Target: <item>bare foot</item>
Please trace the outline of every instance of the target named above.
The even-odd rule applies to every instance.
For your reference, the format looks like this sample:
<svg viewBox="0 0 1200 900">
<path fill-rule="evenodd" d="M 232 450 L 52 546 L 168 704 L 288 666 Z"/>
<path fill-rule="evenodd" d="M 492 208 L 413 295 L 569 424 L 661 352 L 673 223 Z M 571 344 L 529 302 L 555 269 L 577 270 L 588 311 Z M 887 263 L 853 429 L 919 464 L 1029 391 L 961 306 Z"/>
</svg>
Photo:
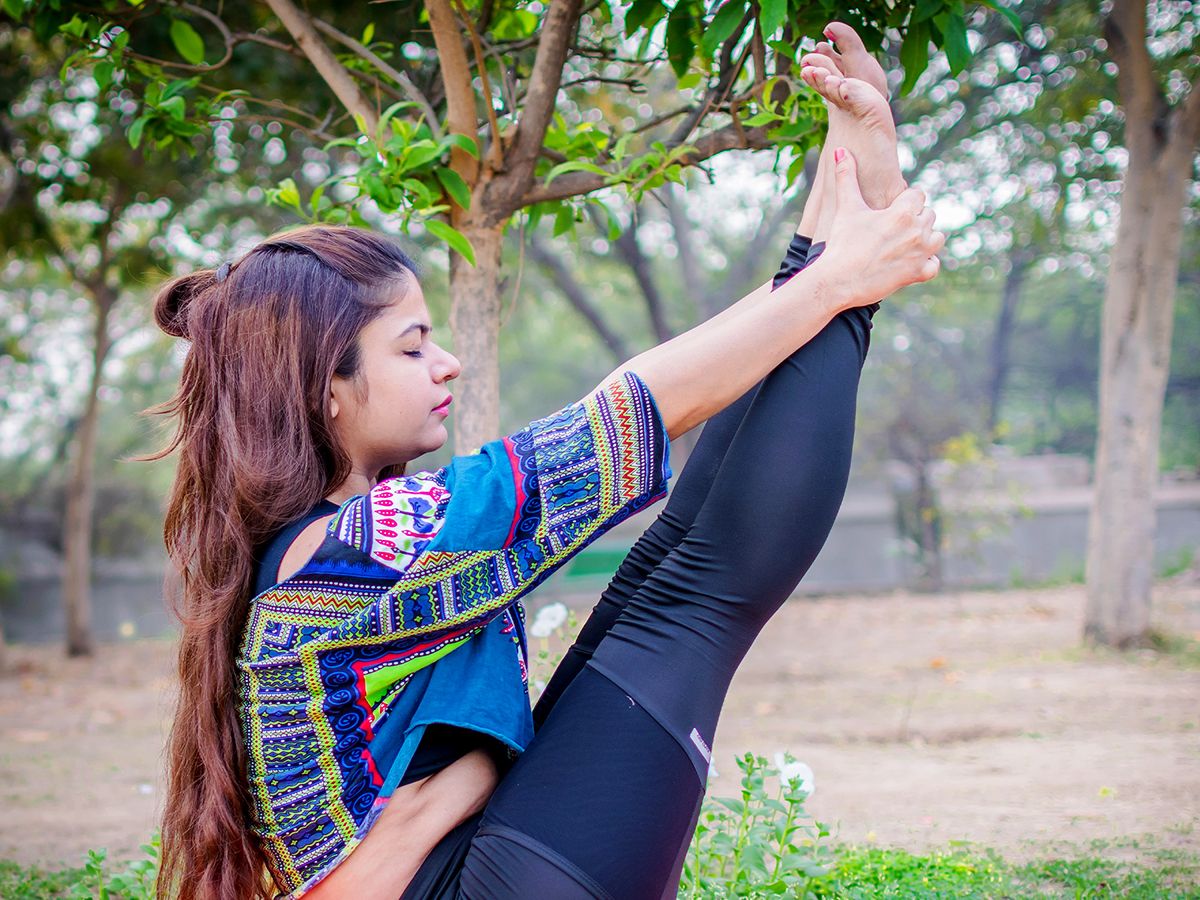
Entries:
<svg viewBox="0 0 1200 900">
<path fill-rule="evenodd" d="M 861 79 L 871 85 L 886 99 L 890 96 L 885 72 L 879 62 L 866 48 L 862 40 L 854 29 L 845 23 L 834 21 L 827 25 L 823 35 L 836 43 L 837 50 L 827 41 L 818 42 L 814 51 L 832 60 L 841 74 L 847 77 Z"/>
<path fill-rule="evenodd" d="M 876 209 L 886 208 L 907 186 L 899 168 L 896 131 L 890 108 L 882 93 L 865 80 L 845 77 L 831 58 L 819 53 L 811 53 L 802 58 L 801 78 L 826 100 L 829 111 L 829 130 L 825 147 L 844 146 L 853 154 L 858 162 L 858 174 L 863 197 L 869 206 Z"/>
</svg>

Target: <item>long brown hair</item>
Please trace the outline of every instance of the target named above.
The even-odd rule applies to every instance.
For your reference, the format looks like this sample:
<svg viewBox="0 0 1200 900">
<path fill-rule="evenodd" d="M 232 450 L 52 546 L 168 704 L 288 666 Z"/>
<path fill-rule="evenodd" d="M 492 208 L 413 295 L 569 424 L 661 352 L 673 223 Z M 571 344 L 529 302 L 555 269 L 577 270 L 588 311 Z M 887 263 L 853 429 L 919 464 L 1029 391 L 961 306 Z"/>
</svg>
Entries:
<svg viewBox="0 0 1200 900">
<path fill-rule="evenodd" d="M 167 551 L 183 583 L 177 610 L 182 626 L 178 657 L 179 700 L 167 747 L 167 794 L 162 824 L 162 856 L 158 897 L 251 899 L 269 895 L 275 885 L 263 850 L 253 834 L 246 757 L 239 714 L 239 680 L 235 660 L 249 606 L 254 555 L 264 540 L 281 526 L 300 517 L 347 478 L 351 463 L 332 426 L 328 400 L 333 376 L 354 377 L 359 370 L 358 334 L 416 277 L 414 264 L 390 239 L 359 228 L 310 226 L 269 237 L 232 264 L 179 277 L 162 286 L 155 299 L 155 320 L 165 332 L 190 341 L 177 394 L 150 412 L 175 418 L 175 435 L 155 459 L 179 450 L 179 462 L 163 529 Z"/>
</svg>

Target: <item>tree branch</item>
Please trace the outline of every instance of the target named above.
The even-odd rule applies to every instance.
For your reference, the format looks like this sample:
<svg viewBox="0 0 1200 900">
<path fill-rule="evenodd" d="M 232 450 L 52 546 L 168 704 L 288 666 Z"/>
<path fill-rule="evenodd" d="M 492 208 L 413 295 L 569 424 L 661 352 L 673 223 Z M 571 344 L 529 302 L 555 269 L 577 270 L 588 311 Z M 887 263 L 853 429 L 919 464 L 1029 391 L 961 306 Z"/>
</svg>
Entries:
<svg viewBox="0 0 1200 900">
<path fill-rule="evenodd" d="M 708 113 L 714 105 L 724 101 L 738 74 L 743 68 L 753 42 L 748 43 L 735 63 L 733 53 L 740 37 L 751 20 L 752 12 L 748 10 L 738 27 L 723 46 L 718 70 L 719 74 L 716 84 L 706 93 L 704 100 L 693 109 L 685 120 L 681 122 L 669 139 L 669 143 L 674 144 L 685 142 L 692 132 Z"/>
<path fill-rule="evenodd" d="M 362 127 L 370 136 L 377 132 L 378 118 L 376 112 L 349 73 L 322 41 L 310 19 L 289 0 L 265 0 L 323 79 L 350 113 L 357 119 L 361 119 Z"/>
<path fill-rule="evenodd" d="M 425 5 L 429 15 L 430 24 L 440 61 L 440 69 L 446 97 L 447 123 L 450 133 L 466 135 L 474 140 L 478 135 L 478 122 L 475 105 L 475 96 L 471 81 L 471 71 L 455 16 L 449 0 L 426 0 Z M 451 167 L 473 188 L 479 177 L 479 163 L 470 154 L 456 147 L 451 150 Z"/>
<path fill-rule="evenodd" d="M 1153 63 L 1146 45 L 1146 4 L 1141 0 L 1115 0 L 1110 13 L 1103 21 L 1103 30 L 1110 54 L 1118 67 L 1118 87 L 1121 105 L 1126 109 L 1127 143 L 1140 143 L 1145 137 L 1151 137 L 1160 145 L 1165 139 L 1160 127 L 1165 124 L 1166 102 L 1153 69 Z M 1137 121 L 1153 121 L 1156 125 L 1150 133 L 1128 126 Z"/>
<path fill-rule="evenodd" d="M 494 171 L 503 169 L 503 150 L 502 137 L 492 98 L 492 91 L 483 51 L 478 33 L 466 9 L 461 0 L 452 0 L 467 30 L 476 60 L 476 65 L 482 85 L 486 113 L 492 138 L 489 150 L 490 163 Z"/>
<path fill-rule="evenodd" d="M 694 149 L 680 158 L 679 162 L 685 166 L 696 165 L 722 152 L 733 149 L 764 149 L 771 146 L 765 126 L 746 128 L 730 124 L 704 135 L 694 143 Z M 557 177 L 549 184 L 539 183 L 530 187 L 512 208 L 519 209 L 534 203 L 587 194 L 606 186 L 609 176 L 588 172 L 568 172 Z"/>
<path fill-rule="evenodd" d="M 663 200 L 674 235 L 678 252 L 677 256 L 684 288 L 688 295 L 699 304 L 704 318 L 708 318 L 716 310 L 711 310 L 707 294 L 704 290 L 693 238 L 693 226 L 687 215 L 683 199 L 684 189 L 681 185 L 671 185 L 669 189 L 663 193 Z"/>
<path fill-rule="evenodd" d="M 506 155 L 506 172 L 502 185 L 498 184 L 496 200 L 500 211 L 504 216 L 521 207 L 513 202 L 527 192 L 532 184 L 536 162 L 541 151 L 546 131 L 554 113 L 556 99 L 573 33 L 578 23 L 581 0 L 552 0 L 546 12 L 524 103 L 513 141 Z"/>
<path fill-rule="evenodd" d="M 429 101 L 411 79 L 404 73 L 396 69 L 360 42 L 320 19 L 314 19 L 313 23 L 315 27 L 349 49 L 399 85 L 407 97 L 420 107 L 430 128 L 435 140 L 440 141 L 443 135 L 438 117 Z"/>
<path fill-rule="evenodd" d="M 1181 139 L 1187 147 L 1200 149 L 1200 74 L 1191 84 L 1189 94 L 1181 104 L 1177 114 L 1178 118 L 1176 127 Z"/>
<path fill-rule="evenodd" d="M 530 235 L 529 248 L 530 254 L 550 275 L 556 286 L 574 309 L 588 321 L 619 363 L 632 357 L 623 339 L 610 328 L 574 276 L 556 254 L 550 252 L 536 232 Z"/>
<path fill-rule="evenodd" d="M 675 335 L 665 319 L 664 306 L 661 294 L 654 280 L 649 261 L 641 249 L 637 239 L 637 224 L 640 208 L 635 206 L 630 226 L 622 231 L 614 243 L 620 257 L 629 268 L 645 299 L 651 324 L 657 343 L 663 343 Z M 599 214 L 593 209 L 588 209 L 597 228 L 601 227 L 596 218 Z"/>
</svg>

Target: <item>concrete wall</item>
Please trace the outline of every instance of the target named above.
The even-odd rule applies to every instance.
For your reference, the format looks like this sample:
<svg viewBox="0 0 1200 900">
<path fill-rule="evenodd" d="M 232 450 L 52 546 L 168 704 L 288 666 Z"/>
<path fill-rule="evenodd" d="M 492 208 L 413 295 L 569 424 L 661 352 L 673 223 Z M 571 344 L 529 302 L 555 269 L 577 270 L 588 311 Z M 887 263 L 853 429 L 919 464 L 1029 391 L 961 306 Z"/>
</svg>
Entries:
<svg viewBox="0 0 1200 900">
<path fill-rule="evenodd" d="M 995 477 L 986 485 L 954 486 L 943 480 L 943 501 L 949 513 L 949 546 L 943 561 L 946 587 L 1026 585 L 1082 578 L 1091 490 L 1086 484 L 1048 487 L 1037 472 L 1014 480 L 1002 471 L 1003 490 L 995 490 Z M 826 545 L 802 584 L 798 593 L 871 592 L 913 586 L 917 570 L 898 530 L 895 494 L 877 483 L 852 486 Z M 0 533 L 0 567 L 16 575 L 15 585 L 0 600 L 0 614 L 8 641 L 60 641 L 64 632 L 59 558 L 42 545 L 22 541 L 18 535 Z M 162 599 L 164 560 L 97 560 L 93 585 L 93 615 L 98 639 L 164 634 L 175 627 Z M 652 509 L 614 529 L 577 557 L 538 591 L 541 598 L 600 592 L 625 552 L 654 516 Z M 1156 554 L 1160 569 L 1200 554 L 1200 481 L 1165 483 L 1157 491 L 1158 519 Z M 1060 459 L 1047 462 L 1059 481 L 1081 480 L 1079 470 L 1068 476 Z"/>
</svg>

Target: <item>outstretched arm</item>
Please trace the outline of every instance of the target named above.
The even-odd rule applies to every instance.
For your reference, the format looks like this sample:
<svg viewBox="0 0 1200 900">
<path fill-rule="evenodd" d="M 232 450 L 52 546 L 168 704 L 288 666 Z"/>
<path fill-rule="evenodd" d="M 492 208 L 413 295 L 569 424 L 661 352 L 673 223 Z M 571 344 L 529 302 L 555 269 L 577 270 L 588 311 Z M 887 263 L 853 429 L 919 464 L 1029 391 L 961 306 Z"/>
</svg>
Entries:
<svg viewBox="0 0 1200 900">
<path fill-rule="evenodd" d="M 836 171 L 837 200 L 826 251 L 819 260 L 773 292 L 768 281 L 717 316 L 666 342 L 636 356 L 608 377 L 630 370 L 638 374 L 652 393 L 670 436 L 674 438 L 714 415 L 746 392 L 843 310 L 870 304 L 908 284 L 930 280 L 939 270 L 935 255 L 944 244 L 944 236 L 933 230 L 933 214 L 920 190 L 908 189 L 889 207 L 875 212 L 866 205 L 859 190 L 853 157 L 844 151 Z"/>
</svg>

